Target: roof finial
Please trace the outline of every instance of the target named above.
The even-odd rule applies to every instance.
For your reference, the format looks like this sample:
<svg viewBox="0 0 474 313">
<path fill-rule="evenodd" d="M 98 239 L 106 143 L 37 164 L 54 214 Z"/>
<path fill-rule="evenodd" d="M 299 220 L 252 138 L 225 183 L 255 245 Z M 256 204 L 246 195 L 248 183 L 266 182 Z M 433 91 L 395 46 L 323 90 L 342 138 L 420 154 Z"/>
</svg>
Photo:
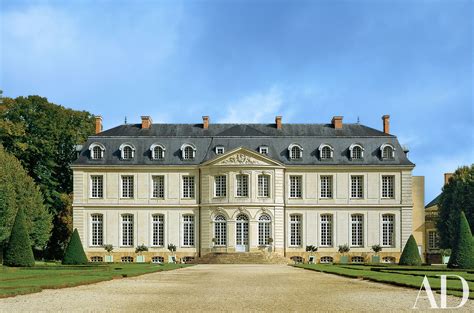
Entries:
<svg viewBox="0 0 474 313">
<path fill-rule="evenodd" d="M 127 117 L 125 116 L 124 123 L 126 126 L 127 122 Z"/>
</svg>

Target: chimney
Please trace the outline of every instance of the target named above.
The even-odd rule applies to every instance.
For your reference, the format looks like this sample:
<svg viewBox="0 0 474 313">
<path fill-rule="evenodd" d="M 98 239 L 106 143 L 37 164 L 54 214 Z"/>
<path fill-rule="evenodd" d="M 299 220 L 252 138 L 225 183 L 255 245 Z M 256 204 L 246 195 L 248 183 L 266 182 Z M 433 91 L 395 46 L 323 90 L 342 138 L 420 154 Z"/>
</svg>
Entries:
<svg viewBox="0 0 474 313">
<path fill-rule="evenodd" d="M 97 134 L 101 132 L 102 132 L 102 117 L 100 116 L 95 116 L 95 134 Z"/>
<path fill-rule="evenodd" d="M 453 173 L 445 173 L 444 176 L 444 184 L 446 185 L 448 184 L 450 179 L 453 175 Z"/>
<path fill-rule="evenodd" d="M 343 117 L 341 116 L 334 116 L 332 119 L 332 124 L 335 129 L 342 129 L 342 125 L 343 125 L 342 121 Z"/>
<path fill-rule="evenodd" d="M 209 125 L 209 116 L 202 116 L 203 122 L 203 129 L 208 129 Z"/>
<path fill-rule="evenodd" d="M 275 118 L 276 128 L 278 129 L 282 129 L 282 116 L 276 116 Z"/>
<path fill-rule="evenodd" d="M 149 129 L 152 125 L 152 120 L 150 116 L 141 116 L 142 123 L 141 124 L 141 128 L 144 129 Z"/>
<path fill-rule="evenodd" d="M 383 124 L 383 132 L 387 134 L 389 134 L 390 119 L 390 115 L 384 115 L 382 116 Z"/>
</svg>

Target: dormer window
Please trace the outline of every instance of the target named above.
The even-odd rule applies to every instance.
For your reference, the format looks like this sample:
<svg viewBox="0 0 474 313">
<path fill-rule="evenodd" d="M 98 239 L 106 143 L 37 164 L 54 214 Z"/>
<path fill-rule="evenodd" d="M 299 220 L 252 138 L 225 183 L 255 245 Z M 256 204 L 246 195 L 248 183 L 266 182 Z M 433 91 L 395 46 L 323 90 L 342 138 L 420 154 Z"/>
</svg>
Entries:
<svg viewBox="0 0 474 313">
<path fill-rule="evenodd" d="M 394 153 L 395 149 L 392 145 L 388 144 L 384 144 L 380 147 L 381 155 L 383 160 L 389 160 L 394 159 Z"/>
<path fill-rule="evenodd" d="M 160 144 L 154 144 L 150 147 L 151 155 L 153 160 L 160 160 L 164 159 L 166 149 Z"/>
<path fill-rule="evenodd" d="M 334 150 L 330 145 L 326 144 L 321 144 L 319 148 L 319 152 L 320 158 L 321 160 L 325 160 L 332 159 Z"/>
<path fill-rule="evenodd" d="M 217 155 L 224 154 L 225 150 L 223 146 L 216 146 L 215 148 L 215 152 Z"/>
<path fill-rule="evenodd" d="M 121 159 L 126 160 L 130 160 L 134 158 L 135 154 L 135 148 L 133 145 L 129 144 L 122 144 L 119 149 L 120 149 L 121 153 Z"/>
<path fill-rule="evenodd" d="M 353 160 L 360 160 L 364 158 L 364 148 L 359 144 L 352 144 L 349 149 L 350 151 L 350 158 Z"/>
<path fill-rule="evenodd" d="M 104 158 L 104 154 L 105 148 L 101 143 L 93 143 L 89 146 L 90 154 L 90 158 L 94 160 L 99 160 Z"/>
<path fill-rule="evenodd" d="M 267 147 L 269 146 L 260 146 L 259 149 L 259 153 L 261 154 L 268 155 L 269 148 Z"/>
<path fill-rule="evenodd" d="M 183 144 L 181 148 L 182 155 L 182 159 L 187 160 L 191 160 L 195 158 L 195 155 L 196 149 L 193 145 L 189 144 Z"/>
<path fill-rule="evenodd" d="M 302 157 L 302 153 L 303 149 L 300 145 L 296 144 L 292 144 L 288 147 L 290 159 L 294 160 L 301 159 Z"/>
</svg>

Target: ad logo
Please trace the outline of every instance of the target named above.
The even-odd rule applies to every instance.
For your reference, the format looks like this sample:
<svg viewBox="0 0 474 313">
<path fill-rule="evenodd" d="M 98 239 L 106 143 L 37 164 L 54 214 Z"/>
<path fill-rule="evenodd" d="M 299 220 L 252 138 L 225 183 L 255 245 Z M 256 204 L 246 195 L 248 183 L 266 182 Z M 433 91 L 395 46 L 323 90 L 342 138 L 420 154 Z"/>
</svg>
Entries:
<svg viewBox="0 0 474 313">
<path fill-rule="evenodd" d="M 440 297 L 440 305 L 438 306 L 433 293 L 428 279 L 426 275 L 425 275 L 421 286 L 416 299 L 413 309 L 415 309 L 419 298 L 427 298 L 429 301 L 432 309 L 437 309 L 442 308 L 440 309 L 453 308 L 460 308 L 465 305 L 468 300 L 469 296 L 469 287 L 467 281 L 463 277 L 456 275 L 435 275 L 440 277 L 441 296 Z M 461 281 L 463 289 L 463 294 L 462 299 L 459 305 L 455 307 L 447 307 L 447 278 L 448 276 L 457 278 Z M 423 287 L 426 291 L 427 297 L 420 297 Z"/>
</svg>

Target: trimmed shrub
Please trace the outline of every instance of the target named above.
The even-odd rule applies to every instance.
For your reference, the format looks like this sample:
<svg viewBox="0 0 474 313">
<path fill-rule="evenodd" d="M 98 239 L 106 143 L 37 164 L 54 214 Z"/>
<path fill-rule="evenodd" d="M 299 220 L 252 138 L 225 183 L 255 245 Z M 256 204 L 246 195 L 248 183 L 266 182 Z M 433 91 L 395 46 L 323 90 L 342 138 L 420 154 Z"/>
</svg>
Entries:
<svg viewBox="0 0 474 313">
<path fill-rule="evenodd" d="M 88 260 L 83 248 L 77 229 L 74 229 L 73 233 L 66 249 L 62 264 L 69 265 L 74 265 L 87 264 Z"/>
<path fill-rule="evenodd" d="M 408 240 L 405 246 L 401 256 L 400 258 L 399 265 L 403 265 L 418 266 L 422 264 L 422 261 L 419 253 L 417 244 L 415 239 L 412 234 Z"/>
<path fill-rule="evenodd" d="M 448 267 L 453 268 L 460 268 L 465 269 L 474 268 L 474 240 L 471 233 L 470 227 L 464 212 L 461 212 L 459 225 L 458 232 L 456 235 L 456 241 L 454 246 L 452 252 L 448 265 Z"/>
<path fill-rule="evenodd" d="M 25 222 L 25 218 L 23 210 L 20 208 L 17 213 L 15 219 L 11 232 L 11 233 L 4 257 L 4 265 L 10 266 L 21 267 L 29 267 L 34 266 L 35 262 L 31 245 Z"/>
</svg>

